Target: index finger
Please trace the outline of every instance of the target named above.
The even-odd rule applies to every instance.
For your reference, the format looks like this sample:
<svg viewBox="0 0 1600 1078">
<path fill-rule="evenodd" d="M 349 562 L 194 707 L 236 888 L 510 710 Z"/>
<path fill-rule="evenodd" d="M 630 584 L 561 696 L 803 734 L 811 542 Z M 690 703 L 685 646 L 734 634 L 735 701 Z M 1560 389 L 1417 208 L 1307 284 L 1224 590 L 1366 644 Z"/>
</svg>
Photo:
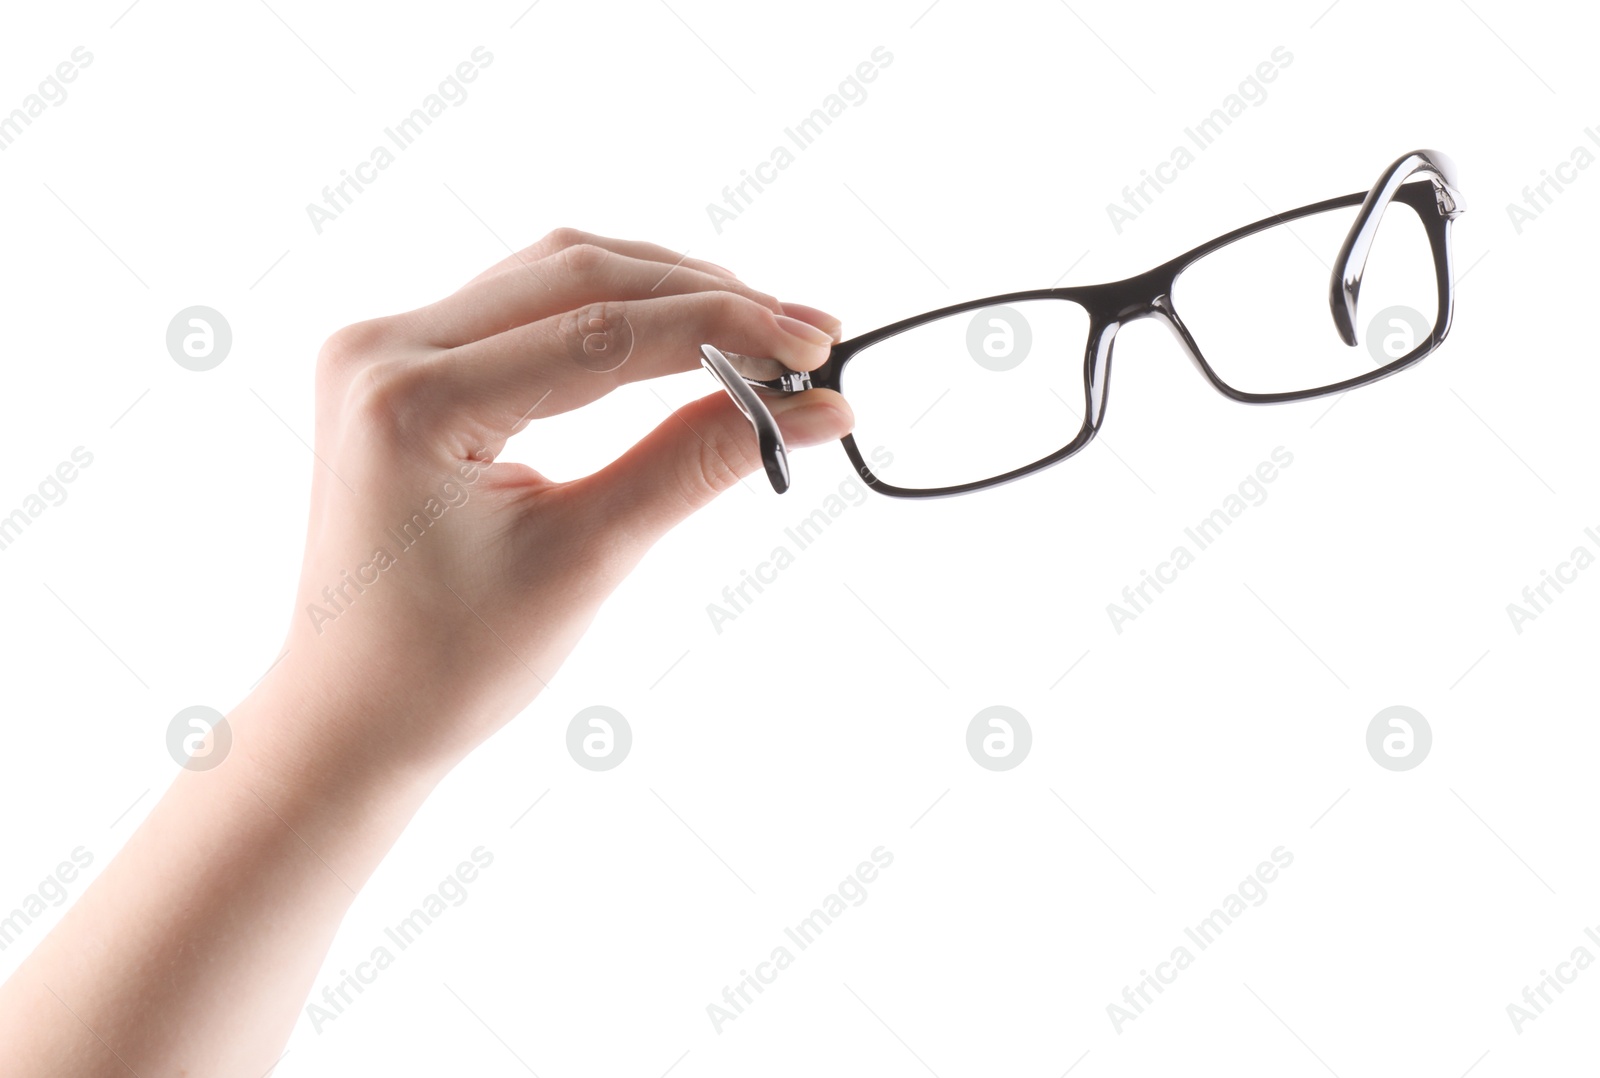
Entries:
<svg viewBox="0 0 1600 1078">
<path fill-rule="evenodd" d="M 499 261 L 469 281 L 470 285 L 515 268 L 527 269 L 533 263 L 573 246 L 590 245 L 604 248 L 618 254 L 671 266 L 683 265 L 702 272 L 737 280 L 731 271 L 717 264 L 680 253 L 654 243 L 605 237 L 574 228 L 562 227 L 553 230 L 536 243 Z"/>
</svg>

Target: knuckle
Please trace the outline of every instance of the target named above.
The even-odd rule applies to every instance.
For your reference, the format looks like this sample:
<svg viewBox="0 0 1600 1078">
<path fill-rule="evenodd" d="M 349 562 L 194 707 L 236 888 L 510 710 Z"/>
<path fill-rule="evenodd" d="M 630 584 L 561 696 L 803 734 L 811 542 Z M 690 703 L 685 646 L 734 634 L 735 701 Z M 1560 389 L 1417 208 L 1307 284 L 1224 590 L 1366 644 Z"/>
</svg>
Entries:
<svg viewBox="0 0 1600 1078">
<path fill-rule="evenodd" d="M 396 336 L 389 320 L 380 318 L 352 324 L 337 331 L 325 341 L 319 353 L 318 364 L 321 369 L 335 372 L 362 365 L 379 357 Z"/>
<path fill-rule="evenodd" d="M 586 276 L 594 274 L 604 266 L 610 255 L 606 249 L 590 243 L 580 243 L 563 248 L 560 253 L 564 270 L 575 275 Z"/>
<path fill-rule="evenodd" d="M 775 314 L 783 314 L 782 305 L 776 297 L 751 287 L 741 282 L 734 281 L 723 285 L 722 290 L 739 296 L 745 300 L 747 306 L 762 307 Z"/>
<path fill-rule="evenodd" d="M 570 227 L 558 227 L 549 232 L 540 242 L 538 246 L 547 254 L 551 254 L 585 243 L 589 236 L 582 230 Z"/>
<path fill-rule="evenodd" d="M 724 290 L 702 293 L 704 297 L 705 314 L 711 319 L 718 322 L 730 322 L 747 318 L 756 310 L 760 310 L 760 305 L 750 299 L 735 292 Z"/>
<path fill-rule="evenodd" d="M 365 427 L 400 434 L 415 429 L 421 412 L 429 397 L 425 384 L 430 376 L 426 365 L 418 363 L 385 363 L 369 365 L 356 372 L 343 395 L 343 415 Z"/>
<path fill-rule="evenodd" d="M 558 324 L 559 345 L 562 356 L 575 364 L 596 372 L 609 371 L 621 365 L 631 353 L 633 345 L 633 328 L 627 314 L 628 305 L 623 301 L 603 300 L 590 303 L 565 313 Z"/>
</svg>

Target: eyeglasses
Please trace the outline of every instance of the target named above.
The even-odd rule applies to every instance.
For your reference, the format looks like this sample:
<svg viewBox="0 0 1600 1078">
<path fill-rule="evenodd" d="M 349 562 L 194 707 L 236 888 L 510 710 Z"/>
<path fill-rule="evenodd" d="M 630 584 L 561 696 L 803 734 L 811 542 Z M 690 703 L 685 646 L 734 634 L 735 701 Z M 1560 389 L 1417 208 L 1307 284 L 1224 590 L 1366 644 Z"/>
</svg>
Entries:
<svg viewBox="0 0 1600 1078">
<path fill-rule="evenodd" d="M 835 345 L 823 366 L 812 372 L 792 372 L 775 361 L 722 353 L 710 345 L 702 346 L 703 365 L 718 378 L 756 428 L 769 478 L 780 494 L 790 482 L 782 436 L 758 393 L 792 393 L 819 386 L 845 394 L 858 422 L 842 443 L 857 472 L 872 489 L 895 497 L 935 497 L 967 493 L 1020 478 L 1064 461 L 1087 446 L 1103 424 L 1114 339 L 1122 325 L 1151 316 L 1165 323 L 1211 386 L 1234 400 L 1257 404 L 1309 399 L 1369 384 L 1415 364 L 1444 341 L 1452 319 L 1451 223 L 1464 209 L 1453 163 L 1437 151 L 1416 150 L 1390 164 L 1370 190 L 1303 206 L 1236 229 L 1137 276 L 1109 283 L 1016 292 L 965 302 L 914 316 Z"/>
</svg>

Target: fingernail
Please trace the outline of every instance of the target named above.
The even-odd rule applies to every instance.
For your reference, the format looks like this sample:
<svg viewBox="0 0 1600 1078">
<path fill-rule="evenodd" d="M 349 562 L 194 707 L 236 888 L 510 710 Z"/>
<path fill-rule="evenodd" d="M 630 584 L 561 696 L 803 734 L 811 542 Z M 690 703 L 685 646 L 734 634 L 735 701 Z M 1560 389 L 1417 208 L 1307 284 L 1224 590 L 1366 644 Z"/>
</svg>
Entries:
<svg viewBox="0 0 1600 1078">
<path fill-rule="evenodd" d="M 707 266 L 720 272 L 731 279 L 737 279 L 737 275 L 732 271 L 718 264 L 704 259 L 698 260 Z"/>
<path fill-rule="evenodd" d="M 824 348 L 830 347 L 834 340 L 831 334 L 813 325 L 788 315 L 775 315 L 776 320 L 780 328 L 790 335 L 808 344 Z"/>
</svg>

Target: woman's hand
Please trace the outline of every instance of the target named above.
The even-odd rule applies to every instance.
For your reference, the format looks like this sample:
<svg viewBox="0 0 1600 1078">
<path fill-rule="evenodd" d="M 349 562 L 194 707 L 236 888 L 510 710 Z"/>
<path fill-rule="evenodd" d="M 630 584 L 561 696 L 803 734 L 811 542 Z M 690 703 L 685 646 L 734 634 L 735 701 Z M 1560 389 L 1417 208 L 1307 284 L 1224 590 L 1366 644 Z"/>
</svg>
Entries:
<svg viewBox="0 0 1600 1078">
<path fill-rule="evenodd" d="M 653 246 L 560 230 L 430 307 L 345 328 L 328 341 L 317 368 L 316 469 L 304 566 L 286 651 L 260 684 L 229 716 L 233 748 L 218 768 L 181 773 L 122 851 L 0 991 L 0 1071 L 7 1075 L 261 1075 L 273 1069 L 348 904 L 439 780 L 463 756 L 528 703 L 569 652 L 606 596 L 665 531 L 760 464 L 754 432 L 721 390 L 682 408 L 600 473 L 562 484 L 495 458 L 509 437 L 532 421 L 587 404 L 622 383 L 695 368 L 701 342 L 808 370 L 821 365 L 839 326 L 830 316 L 756 292 L 720 268 Z M 771 401 L 789 445 L 802 446 L 842 437 L 853 418 L 838 394 L 816 389 Z"/>
<path fill-rule="evenodd" d="M 620 384 L 698 368 L 701 342 L 810 371 L 825 361 L 839 322 L 812 308 L 779 302 L 717 267 L 650 244 L 609 239 L 564 229 L 486 271 L 455 294 L 418 311 L 350 326 L 328 340 L 318 366 L 315 482 L 304 567 L 287 654 L 270 679 L 346 684 L 355 677 L 374 707 L 343 730 L 316 730 L 317 750 L 428 768 L 447 768 L 527 704 L 574 646 L 600 604 L 660 535 L 760 464 L 753 432 L 726 395 L 716 391 L 669 416 L 624 456 L 594 475 L 566 483 L 551 482 L 526 466 L 494 462 L 509 437 L 532 422 L 591 403 Z M 790 445 L 805 446 L 843 437 L 853 421 L 847 404 L 832 391 L 814 390 L 770 402 Z M 261 730 L 279 752 L 302 753 L 308 730 Z M 395 721 L 427 703 L 421 724 Z"/>
</svg>

